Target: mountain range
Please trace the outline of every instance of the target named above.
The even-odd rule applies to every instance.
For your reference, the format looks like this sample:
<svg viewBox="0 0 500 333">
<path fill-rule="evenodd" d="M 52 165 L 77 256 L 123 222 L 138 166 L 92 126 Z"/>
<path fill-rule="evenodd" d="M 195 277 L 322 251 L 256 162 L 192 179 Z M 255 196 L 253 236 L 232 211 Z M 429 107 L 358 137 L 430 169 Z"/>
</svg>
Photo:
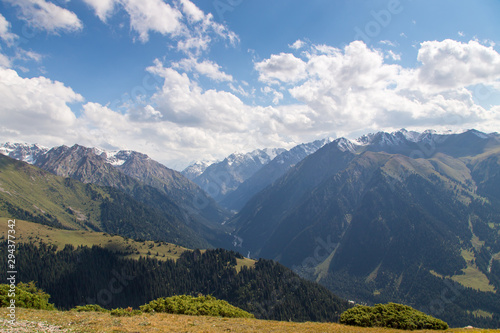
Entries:
<svg viewBox="0 0 500 333">
<path fill-rule="evenodd" d="M 143 193 L 149 193 L 151 197 L 164 200 L 160 208 L 156 208 L 136 200 L 131 196 L 112 187 L 92 184 L 85 184 L 76 180 L 55 175 L 39 168 L 0 154 L 0 216 L 30 221 L 60 229 L 100 231 L 138 239 L 162 240 L 190 247 L 207 247 L 211 244 L 199 233 L 190 228 L 185 222 L 182 210 L 171 201 L 167 201 L 162 198 L 159 192 L 152 188 L 142 188 Z"/>
<path fill-rule="evenodd" d="M 216 200 L 219 201 L 224 197 L 228 195 L 236 189 L 242 183 L 281 153 L 285 151 L 284 149 L 260 149 L 247 153 L 235 153 L 230 155 L 221 161 L 210 164 L 203 168 L 201 163 L 196 163 L 188 167 L 182 172 L 186 177 L 190 177 L 197 184 Z M 199 170 L 199 174 L 194 170 Z"/>
<path fill-rule="evenodd" d="M 83 183 L 115 188 L 135 201 L 157 211 L 162 214 L 172 214 L 193 232 L 197 234 L 196 238 L 204 240 L 203 245 L 210 247 L 219 243 L 225 234 L 222 224 L 230 215 L 226 210 L 222 208 L 197 185 L 187 179 L 178 172 L 170 169 L 151 159 L 147 155 L 132 151 L 107 152 L 96 148 L 89 148 L 77 145 L 71 147 L 61 146 L 49 149 L 36 145 L 14 144 L 6 143 L 0 152 L 12 157 L 20 159 L 55 175 L 76 180 Z"/>
<path fill-rule="evenodd" d="M 269 149 L 257 150 L 243 154 L 232 154 L 220 162 L 211 163 L 201 162 L 196 162 L 184 169 L 182 173 L 199 185 L 222 206 L 232 211 L 239 211 L 247 201 L 257 193 L 272 183 L 297 163 L 332 140 L 328 138 L 308 143 L 301 144 L 289 150 L 281 149 Z"/>
<path fill-rule="evenodd" d="M 496 292 L 500 287 L 500 135 L 473 130 L 457 133 L 418 132 L 401 130 L 393 133 L 381 132 L 362 136 L 356 140 L 341 138 L 320 140 L 287 150 L 260 150 L 245 154 L 234 154 L 215 164 L 200 163 L 179 173 L 169 169 L 138 152 L 124 151 L 112 153 L 80 146 L 47 148 L 12 144 L 3 144 L 3 153 L 24 160 L 49 172 L 91 185 L 105 198 L 111 197 L 111 188 L 125 198 L 105 201 L 108 206 L 117 201 L 168 215 L 161 228 L 173 233 L 184 243 L 189 239 L 212 246 L 229 248 L 256 258 L 273 259 L 291 268 L 302 276 L 322 284 L 338 295 L 362 303 L 399 302 L 413 306 L 457 326 L 473 324 L 485 327 L 500 326 L 500 297 Z M 82 200 L 93 208 L 79 206 L 76 210 L 97 218 L 96 210 L 102 219 L 94 227 L 103 229 L 102 216 L 103 203 L 92 206 L 88 200 Z M 6 201 L 16 189 L 5 179 L 0 181 L 0 196 Z M 52 185 L 42 194 L 52 198 L 65 196 L 68 186 L 63 191 Z M 22 207 L 36 218 L 36 208 L 39 195 Z M 187 179 L 183 174 L 197 180 L 208 189 L 216 185 L 220 188 L 207 194 L 202 187 Z M 74 201 L 58 204 L 68 208 L 75 218 Z M 107 209 L 123 219 L 117 206 Z M 113 231 L 119 230 L 120 222 L 114 222 Z M 237 212 L 234 216 L 221 206 Z M 138 226 L 132 224 L 129 229 L 138 231 Z M 46 220 L 56 225 L 56 221 L 45 216 Z M 48 202 L 42 210 L 50 211 Z M 22 182 L 30 183 L 27 175 Z M 181 239 L 183 233 L 190 236 Z"/>
<path fill-rule="evenodd" d="M 393 133 L 377 133 L 352 141 L 343 138 L 333 141 L 307 157 L 272 184 L 254 196 L 228 224 L 234 228 L 235 237 L 239 240 L 237 246 L 242 253 L 250 252 L 252 256 L 277 260 L 308 278 L 322 283 L 338 294 L 349 299 L 372 302 L 397 301 L 428 310 L 434 303 L 440 292 L 461 291 L 453 297 L 459 301 L 444 303 L 438 315 L 455 324 L 472 313 L 487 314 L 488 318 L 497 318 L 500 313 L 500 299 L 496 292 L 500 287 L 500 137 L 497 133 L 487 134 L 472 130 L 457 134 L 440 134 L 430 131 L 419 133 L 401 130 Z"/>
</svg>

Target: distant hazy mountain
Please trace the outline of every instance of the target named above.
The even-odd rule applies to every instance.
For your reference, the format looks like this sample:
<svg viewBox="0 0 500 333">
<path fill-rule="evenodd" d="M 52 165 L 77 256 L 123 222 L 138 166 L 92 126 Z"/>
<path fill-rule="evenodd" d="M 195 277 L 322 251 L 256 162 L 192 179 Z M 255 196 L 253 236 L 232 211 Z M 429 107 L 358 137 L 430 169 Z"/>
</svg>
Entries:
<svg viewBox="0 0 500 333">
<path fill-rule="evenodd" d="M 249 252 L 254 256 L 276 259 L 305 276 L 320 282 L 343 297 L 360 301 L 376 302 L 399 301 L 430 312 L 436 311 L 433 301 L 445 293 L 450 299 L 436 315 L 457 326 L 479 319 L 469 314 L 482 310 L 493 316 L 500 316 L 500 297 L 493 292 L 500 287 L 500 135 L 486 134 L 473 130 L 458 134 L 440 134 L 430 131 L 419 133 L 402 130 L 394 133 L 378 133 L 365 136 L 354 142 L 341 138 L 325 146 L 299 163 L 271 185 L 253 197 L 229 223 L 235 228 L 236 246 L 243 253 Z M 494 318 L 485 325 L 494 325 Z"/>
<path fill-rule="evenodd" d="M 220 201 L 221 205 L 231 210 L 239 211 L 254 195 L 273 183 L 276 180 L 287 172 L 292 167 L 309 155 L 313 153 L 326 144 L 332 141 L 332 139 L 324 139 L 309 143 L 301 144 L 289 150 L 282 152 L 256 172 L 241 184 L 234 191 L 224 195 Z"/>
<path fill-rule="evenodd" d="M 222 161 L 214 163 L 204 169 L 202 173 L 191 179 L 216 200 L 218 201 L 238 188 L 238 186 L 246 180 L 281 153 L 285 151 L 284 149 L 260 149 L 247 153 L 236 153 L 229 156 Z M 199 163 L 186 168 L 183 172 L 184 175 L 193 175 L 195 171 L 203 168 Z"/>
<path fill-rule="evenodd" d="M 203 173 L 206 169 L 208 167 L 213 163 L 206 161 L 196 161 L 187 167 L 182 171 L 181 172 L 185 177 L 191 180 L 195 179 L 197 177 Z"/>
</svg>

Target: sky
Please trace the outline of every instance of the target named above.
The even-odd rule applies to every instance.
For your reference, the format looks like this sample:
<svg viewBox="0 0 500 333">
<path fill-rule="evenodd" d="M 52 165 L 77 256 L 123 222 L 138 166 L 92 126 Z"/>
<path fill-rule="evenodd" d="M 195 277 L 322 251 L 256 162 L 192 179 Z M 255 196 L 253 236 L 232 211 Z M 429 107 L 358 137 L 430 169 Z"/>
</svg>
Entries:
<svg viewBox="0 0 500 333">
<path fill-rule="evenodd" d="M 371 132 L 399 130 L 458 130 L 474 128 L 486 132 L 500 132 L 500 0 L 265 0 L 0 0 L 0 142 L 38 143 L 47 147 L 78 144 L 111 150 L 128 149 L 143 152 L 171 168 L 181 170 L 193 161 L 221 159 L 234 152 L 247 152 L 260 148 L 289 147 L 327 137 L 346 137 L 352 139 Z"/>
</svg>

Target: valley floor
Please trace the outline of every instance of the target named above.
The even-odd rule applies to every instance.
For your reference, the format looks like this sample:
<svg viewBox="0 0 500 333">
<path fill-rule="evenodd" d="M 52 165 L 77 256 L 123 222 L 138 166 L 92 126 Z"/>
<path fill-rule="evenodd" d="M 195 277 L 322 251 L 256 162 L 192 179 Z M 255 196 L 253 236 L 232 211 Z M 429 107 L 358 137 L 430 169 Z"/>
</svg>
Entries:
<svg viewBox="0 0 500 333">
<path fill-rule="evenodd" d="M 105 333 L 132 332 L 136 333 L 143 332 L 204 332 L 208 333 L 223 332 L 306 332 L 310 333 L 317 332 L 367 333 L 388 332 L 406 332 L 398 330 L 375 328 L 363 328 L 347 326 L 331 323 L 300 323 L 269 321 L 250 319 L 233 319 L 214 317 L 203 317 L 165 314 L 141 315 L 130 317 L 114 317 L 107 313 L 86 313 L 16 309 L 17 322 L 14 329 L 7 320 L 7 309 L 3 307 L 0 311 L 0 332 L 101 332 Z M 500 330 L 462 329 L 450 329 L 445 332 L 500 332 Z M 437 331 L 413 331 L 417 332 L 439 332 Z"/>
</svg>

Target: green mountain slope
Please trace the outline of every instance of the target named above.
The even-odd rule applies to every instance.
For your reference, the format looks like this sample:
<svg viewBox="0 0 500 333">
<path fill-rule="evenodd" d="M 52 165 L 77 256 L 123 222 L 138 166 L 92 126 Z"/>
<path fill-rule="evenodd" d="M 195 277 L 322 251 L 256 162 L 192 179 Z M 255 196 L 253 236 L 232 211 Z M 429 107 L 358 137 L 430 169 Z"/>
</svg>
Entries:
<svg viewBox="0 0 500 333">
<path fill-rule="evenodd" d="M 195 230 L 198 235 L 214 245 L 224 238 L 225 233 L 221 224 L 229 217 L 229 213 L 220 207 L 197 186 L 179 173 L 167 168 L 143 154 L 135 152 L 127 152 L 126 161 L 122 165 L 114 166 L 107 162 L 106 155 L 92 148 L 75 145 L 71 147 L 63 146 L 55 147 L 37 159 L 35 165 L 54 174 L 75 179 L 81 182 L 113 187 L 131 196 L 138 201 L 161 212 L 169 214 L 174 207 L 179 211 L 174 214 L 191 229 Z"/>
<path fill-rule="evenodd" d="M 104 231 L 129 237 L 166 241 L 189 247 L 205 247 L 209 244 L 195 232 L 183 223 L 182 211 L 173 203 L 166 201 L 162 201 L 162 210 L 157 209 L 144 205 L 130 196 L 110 187 L 104 187 L 91 184 L 84 184 L 73 179 L 60 177 L 25 163 L 0 155 L 0 216 L 27 220 L 60 228 Z M 143 186 L 142 193 L 153 198 L 162 196 L 156 189 Z"/>
<path fill-rule="evenodd" d="M 427 152 L 413 150 L 418 144 L 397 137 L 380 135 L 375 144 L 358 147 L 355 152 L 344 152 L 346 158 L 338 160 L 339 154 L 334 142 L 310 156 L 274 184 L 253 198 L 231 222 L 240 240 L 241 251 L 249 251 L 257 256 L 278 260 L 306 277 L 322 283 L 341 296 L 361 302 L 375 303 L 392 301 L 409 304 L 444 319 L 454 326 L 471 323 L 494 326 L 500 318 L 500 296 L 495 293 L 499 289 L 500 247 L 500 206 L 498 201 L 500 144 L 495 136 L 467 132 L 462 134 L 435 138 Z M 298 180 L 316 179 L 315 187 L 304 187 Z M 440 293 L 447 296 L 447 303 L 440 300 Z M 436 308 L 436 298 L 443 307 Z M 322 166 L 318 161 L 331 161 Z"/>
</svg>

